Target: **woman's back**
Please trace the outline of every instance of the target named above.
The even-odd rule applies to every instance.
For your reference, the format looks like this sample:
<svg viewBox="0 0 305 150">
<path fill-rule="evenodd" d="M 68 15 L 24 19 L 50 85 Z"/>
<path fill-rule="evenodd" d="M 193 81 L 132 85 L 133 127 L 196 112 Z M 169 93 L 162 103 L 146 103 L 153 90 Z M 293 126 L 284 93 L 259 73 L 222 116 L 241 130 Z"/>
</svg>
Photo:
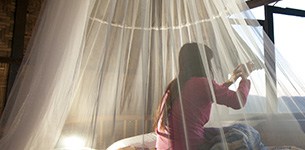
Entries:
<svg viewBox="0 0 305 150">
<path fill-rule="evenodd" d="M 169 133 L 172 140 L 173 138 L 172 145 L 175 150 L 180 149 L 186 149 L 186 142 L 191 150 L 192 149 L 198 146 L 203 143 L 203 139 L 204 139 L 203 135 L 204 130 L 203 126 L 207 123 L 209 119 L 212 101 L 210 92 L 208 82 L 206 78 L 198 77 L 193 77 L 185 83 L 181 93 L 182 100 L 178 100 L 179 96 L 174 101 L 172 108 L 169 115 Z"/>
<path fill-rule="evenodd" d="M 214 81 L 211 82 L 213 86 L 210 86 L 207 78 L 201 77 L 193 77 L 186 82 L 181 90 L 181 95 L 182 99 L 180 100 L 178 95 L 173 101 L 172 106 L 168 114 L 168 131 L 162 133 L 168 137 L 160 136 L 163 130 L 160 130 L 160 126 L 158 126 L 158 134 L 157 147 L 163 147 L 172 148 L 176 150 L 183 149 L 181 150 L 187 149 L 186 146 L 190 149 L 196 149 L 205 142 L 204 135 L 204 125 L 209 121 L 212 101 L 213 102 L 211 93 L 215 92 L 216 103 L 227 106 L 236 109 L 243 107 L 239 104 L 245 104 L 250 87 L 250 80 L 241 80 L 238 90 L 241 99 L 238 97 L 236 92 L 229 90 L 227 86 L 218 84 Z M 209 89 L 212 87 L 213 88 L 213 92 Z M 167 100 L 164 97 L 163 100 Z"/>
</svg>

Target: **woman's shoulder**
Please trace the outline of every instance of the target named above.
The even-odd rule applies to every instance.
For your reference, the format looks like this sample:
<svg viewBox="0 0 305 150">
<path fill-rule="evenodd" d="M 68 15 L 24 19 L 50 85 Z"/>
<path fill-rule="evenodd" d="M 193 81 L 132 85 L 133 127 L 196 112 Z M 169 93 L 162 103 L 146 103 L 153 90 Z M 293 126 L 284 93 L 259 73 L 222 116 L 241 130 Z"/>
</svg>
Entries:
<svg viewBox="0 0 305 150">
<path fill-rule="evenodd" d="M 205 77 L 194 77 L 190 78 L 187 82 L 187 84 L 198 85 L 205 85 L 209 83 L 207 78 Z M 213 80 L 212 82 L 214 82 Z"/>
<path fill-rule="evenodd" d="M 207 83 L 208 82 L 208 78 L 204 77 L 193 77 L 188 80 L 188 81 L 200 83 L 204 82 Z M 213 79 L 212 82 L 215 82 Z"/>
<path fill-rule="evenodd" d="M 201 85 L 205 86 L 211 84 L 213 84 L 213 86 L 221 86 L 214 80 L 209 81 L 209 79 L 205 77 L 193 77 L 187 81 L 188 84 L 195 85 Z"/>
<path fill-rule="evenodd" d="M 208 79 L 205 77 L 191 77 L 190 80 L 204 81 Z"/>
</svg>

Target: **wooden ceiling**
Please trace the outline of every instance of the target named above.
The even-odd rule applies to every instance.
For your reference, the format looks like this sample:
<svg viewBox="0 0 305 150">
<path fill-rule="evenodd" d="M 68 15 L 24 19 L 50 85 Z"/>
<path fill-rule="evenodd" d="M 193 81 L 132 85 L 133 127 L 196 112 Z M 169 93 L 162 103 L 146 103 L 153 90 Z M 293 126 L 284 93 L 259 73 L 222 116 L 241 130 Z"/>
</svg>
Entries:
<svg viewBox="0 0 305 150">
<path fill-rule="evenodd" d="M 0 3 L 0 59 L 0 115 L 4 108 L 6 102 L 8 90 L 12 85 L 16 75 L 21 61 L 29 40 L 32 34 L 33 28 L 38 17 L 43 0 L 1 0 Z M 248 0 L 246 3 L 248 4 L 249 8 L 253 8 L 272 3 L 279 0 Z"/>
<path fill-rule="evenodd" d="M 279 0 L 250 0 L 246 1 L 246 2 L 250 9 L 264 5 L 266 5 L 274 2 L 281 1 Z"/>
</svg>

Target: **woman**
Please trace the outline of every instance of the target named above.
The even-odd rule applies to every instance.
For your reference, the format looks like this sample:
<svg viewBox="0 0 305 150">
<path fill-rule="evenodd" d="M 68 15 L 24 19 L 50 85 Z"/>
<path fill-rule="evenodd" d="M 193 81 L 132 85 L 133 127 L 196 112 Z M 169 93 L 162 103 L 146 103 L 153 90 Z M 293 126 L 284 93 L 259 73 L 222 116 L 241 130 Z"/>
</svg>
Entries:
<svg viewBox="0 0 305 150">
<path fill-rule="evenodd" d="M 245 65 L 239 65 L 234 71 L 230 80 L 221 85 L 218 84 L 213 80 L 209 82 L 207 75 L 208 70 L 204 68 L 200 53 L 199 48 L 197 43 L 186 43 L 181 49 L 179 55 L 179 73 L 178 78 L 174 79 L 168 86 L 160 104 L 156 116 L 154 125 L 157 136 L 156 149 L 165 149 L 184 150 L 188 149 L 192 150 L 197 149 L 206 143 L 204 125 L 208 122 L 210 117 L 211 105 L 214 101 L 214 95 L 217 104 L 225 105 L 234 109 L 240 109 L 245 105 L 250 87 L 250 82 L 247 78 L 250 72 L 246 70 Z M 211 60 L 213 57 L 212 51 L 209 47 L 205 46 L 204 47 L 205 52 L 210 74 L 212 74 L 211 67 Z M 240 77 L 242 78 L 236 92 L 228 89 L 229 86 Z M 252 63 L 247 63 L 248 70 L 252 71 L 253 65 Z M 212 83 L 210 87 L 209 83 Z"/>
</svg>

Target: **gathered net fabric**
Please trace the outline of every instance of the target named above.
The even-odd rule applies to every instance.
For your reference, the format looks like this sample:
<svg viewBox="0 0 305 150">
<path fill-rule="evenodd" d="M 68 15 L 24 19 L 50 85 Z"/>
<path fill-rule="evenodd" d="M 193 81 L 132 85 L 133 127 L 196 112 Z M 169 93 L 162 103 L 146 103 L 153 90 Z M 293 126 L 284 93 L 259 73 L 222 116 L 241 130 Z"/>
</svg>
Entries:
<svg viewBox="0 0 305 150">
<path fill-rule="evenodd" d="M 168 85 L 179 73 L 178 55 L 181 47 L 186 43 L 195 42 L 209 47 L 213 50 L 212 70 L 205 69 L 209 81 L 215 80 L 218 84 L 226 81 L 237 65 L 253 61 L 255 65 L 255 69 L 248 78 L 251 82 L 251 88 L 246 105 L 237 111 L 225 106 L 213 104 L 210 120 L 204 127 L 216 127 L 221 128 L 237 122 L 242 123 L 255 127 L 261 135 L 262 141 L 266 146 L 279 146 L 288 145 L 305 148 L 304 121 L 305 102 L 304 97 L 304 86 L 290 69 L 288 64 L 268 38 L 261 25 L 255 20 L 245 2 L 240 0 L 85 0 L 46 0 L 32 39 L 9 97 L 8 102 L 1 118 L 1 126 L 2 134 L 0 142 L 0 147 L 7 150 L 32 149 L 93 149 L 122 148 L 130 145 L 123 143 L 116 144 L 117 147 L 110 147 L 120 140 L 132 137 L 138 137 L 138 141 L 133 143 L 139 148 L 144 148 L 153 145 L 155 139 L 150 139 L 146 135 L 150 133 L 154 133 L 153 124 L 154 115 Z M 200 47 L 200 53 L 204 66 L 208 69 L 205 47 Z M 229 88 L 236 91 L 239 80 Z M 225 149 L 227 145 L 224 138 L 223 143 Z M 211 84 L 211 95 L 214 95 Z"/>
</svg>

